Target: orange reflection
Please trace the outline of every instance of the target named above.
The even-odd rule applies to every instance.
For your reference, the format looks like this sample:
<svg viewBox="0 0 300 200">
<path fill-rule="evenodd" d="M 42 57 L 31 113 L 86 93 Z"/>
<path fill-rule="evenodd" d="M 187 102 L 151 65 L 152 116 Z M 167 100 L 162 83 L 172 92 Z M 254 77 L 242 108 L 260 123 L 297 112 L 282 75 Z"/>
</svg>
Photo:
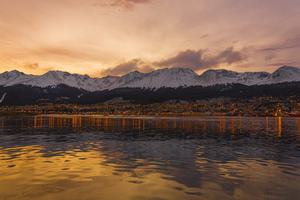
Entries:
<svg viewBox="0 0 300 200">
<path fill-rule="evenodd" d="M 219 123 L 219 132 L 221 133 L 225 133 L 226 129 L 226 117 L 221 117 Z"/>
<path fill-rule="evenodd" d="M 282 117 L 277 117 L 277 136 L 280 137 L 282 136 Z"/>
<path fill-rule="evenodd" d="M 261 129 L 273 131 L 280 137 L 283 131 L 282 125 L 283 121 L 283 117 L 276 117 L 272 123 L 268 117 L 261 120 L 257 120 L 254 118 L 230 117 L 211 117 L 213 118 L 185 117 L 180 118 L 164 117 L 159 118 L 151 117 L 115 117 L 91 115 L 92 116 L 82 115 L 39 115 L 32 118 L 28 117 L 17 121 L 17 126 L 21 126 L 24 128 L 30 127 L 39 128 L 68 128 L 79 129 L 92 128 L 97 130 L 110 132 L 113 131 L 138 131 L 155 129 L 170 130 L 181 130 L 187 133 L 193 132 L 200 133 L 211 132 L 224 134 L 227 130 L 230 134 L 235 134 L 242 131 L 258 130 L 259 125 Z M 0 122 L 0 126 L 5 127 L 7 122 L 8 121 L 2 120 Z M 297 120 L 295 120 L 295 128 L 299 127 L 299 133 L 300 131 L 300 123 L 297 124 Z"/>
<path fill-rule="evenodd" d="M 97 164 L 105 161 L 105 159 L 101 153 L 96 151 L 80 152 L 76 151 L 65 153 L 61 156 L 58 151 L 59 156 L 45 156 L 42 152 L 43 148 L 39 146 L 26 146 L 24 147 L 19 147 L 12 149 L 0 150 L 0 156 L 8 159 L 5 161 L 1 161 L 0 174 L 13 174 L 19 171 L 23 173 L 17 176 L 21 181 L 26 182 L 32 178 L 33 176 L 38 177 L 39 181 L 47 181 L 51 180 L 56 179 L 60 176 L 60 179 L 72 179 L 77 181 L 81 181 L 90 180 L 91 177 L 97 176 L 112 175 L 112 169 L 108 167 L 102 167 Z M 12 155 L 8 154 L 12 151 L 19 152 L 17 157 L 13 159 L 13 163 L 12 164 L 9 158 Z M 1 178 L 4 180 L 15 179 L 15 176 L 6 176 Z M 87 158 L 98 158 L 96 159 L 85 159 Z M 14 166 L 10 168 L 6 166 Z M 83 171 L 85 173 L 79 173 Z"/>
<path fill-rule="evenodd" d="M 235 134 L 236 133 L 235 128 L 235 120 L 237 119 L 231 118 L 230 123 L 230 129 L 232 134 Z"/>
<path fill-rule="evenodd" d="M 164 174 L 159 172 L 151 173 L 146 173 L 146 169 L 150 167 L 156 168 L 156 166 L 149 165 L 142 159 L 137 160 L 140 166 L 128 171 L 118 171 L 119 168 L 124 166 L 113 163 L 107 164 L 105 155 L 100 151 L 96 151 L 92 149 L 85 151 L 71 150 L 67 152 L 57 152 L 59 155 L 47 156 L 42 153 L 43 149 L 41 146 L 27 146 L 8 149 L 0 149 L 0 157 L 4 159 L 0 163 L 0 172 L 1 176 L 0 183 L 0 199 L 14 199 L 18 194 L 18 199 L 30 200 L 35 199 L 98 199 L 102 197 L 107 200 L 119 199 L 122 193 L 122 199 L 126 200 L 133 199 L 138 196 L 144 199 L 154 195 L 156 193 L 162 197 L 170 199 L 178 198 L 183 199 L 187 198 L 185 191 L 189 190 L 186 186 L 175 181 L 161 178 Z M 150 191 L 146 192 L 140 188 L 145 186 Z M 182 187 L 183 191 L 173 189 Z M 12 155 L 14 151 L 18 156 Z M 117 153 L 113 155 L 117 158 Z"/>
<path fill-rule="evenodd" d="M 80 128 L 82 124 L 82 120 L 81 116 L 73 116 L 72 119 L 72 127 L 75 128 Z"/>
</svg>

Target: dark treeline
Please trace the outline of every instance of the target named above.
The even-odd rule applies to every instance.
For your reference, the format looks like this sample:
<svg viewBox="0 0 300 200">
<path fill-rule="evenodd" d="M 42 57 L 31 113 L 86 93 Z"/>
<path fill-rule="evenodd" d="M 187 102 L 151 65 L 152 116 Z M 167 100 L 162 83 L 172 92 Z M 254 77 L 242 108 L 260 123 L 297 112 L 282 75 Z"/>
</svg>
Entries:
<svg viewBox="0 0 300 200">
<path fill-rule="evenodd" d="M 300 82 L 294 82 L 290 83 L 285 83 L 269 85 L 262 85 L 248 86 L 239 84 L 219 85 L 207 87 L 203 87 L 199 86 L 197 87 L 179 88 L 175 89 L 171 88 L 163 88 L 155 90 L 132 88 L 124 88 L 94 92 L 90 92 L 83 90 L 66 86 L 67 85 L 60 85 L 56 87 L 50 87 L 44 88 L 20 85 L 5 87 L 0 87 L 0 97 L 6 93 L 6 95 L 3 101 L 0 105 L 29 105 L 47 103 L 61 103 L 90 104 L 103 103 L 118 98 L 132 103 L 147 104 L 164 102 L 170 100 L 196 101 L 199 100 L 208 100 L 216 98 L 229 98 L 237 100 L 245 100 L 257 97 L 271 97 L 283 99 L 287 97 L 293 97 L 297 99 L 300 97 Z"/>
</svg>

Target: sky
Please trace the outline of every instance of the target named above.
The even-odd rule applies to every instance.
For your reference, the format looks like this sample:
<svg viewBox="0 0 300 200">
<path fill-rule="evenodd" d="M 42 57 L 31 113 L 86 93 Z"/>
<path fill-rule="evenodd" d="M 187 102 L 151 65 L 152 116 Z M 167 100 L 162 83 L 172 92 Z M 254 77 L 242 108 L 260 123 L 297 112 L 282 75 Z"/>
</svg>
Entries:
<svg viewBox="0 0 300 200">
<path fill-rule="evenodd" d="M 300 0 L 294 0 L 0 0 L 0 71 L 18 70 L 32 74 L 42 74 L 50 70 L 59 70 L 99 77 L 107 75 L 122 75 L 131 71 L 149 72 L 155 69 L 179 67 L 190 68 L 200 73 L 208 69 L 216 69 L 220 68 L 238 71 L 274 71 L 280 66 L 285 65 L 300 66 Z"/>
</svg>

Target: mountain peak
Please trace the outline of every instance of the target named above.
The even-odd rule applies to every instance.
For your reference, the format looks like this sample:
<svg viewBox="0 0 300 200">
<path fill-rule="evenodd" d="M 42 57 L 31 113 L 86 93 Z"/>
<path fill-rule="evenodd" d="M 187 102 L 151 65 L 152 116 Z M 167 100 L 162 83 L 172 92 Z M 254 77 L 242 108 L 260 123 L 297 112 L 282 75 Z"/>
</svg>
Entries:
<svg viewBox="0 0 300 200">
<path fill-rule="evenodd" d="M 176 73 L 183 72 L 193 72 L 194 74 L 194 71 L 192 69 L 188 68 L 182 68 L 178 67 L 176 68 L 165 68 L 156 70 L 154 71 L 158 71 L 159 73 L 159 71 L 170 72 L 178 72 Z"/>
<path fill-rule="evenodd" d="M 0 85 L 5 86 L 20 84 L 35 86 L 40 87 L 57 86 L 62 84 L 77 88 L 83 89 L 89 91 L 99 91 L 109 89 L 122 88 L 126 87 L 133 88 L 140 88 L 157 89 L 167 87 L 172 88 L 196 86 L 210 86 L 220 84 L 228 84 L 237 83 L 247 85 L 258 85 L 278 83 L 300 81 L 300 68 L 289 66 L 282 66 L 273 73 L 271 74 L 264 72 L 247 72 L 241 73 L 223 69 L 211 69 L 206 71 L 202 74 L 200 76 L 191 69 L 187 68 L 168 68 L 160 69 L 147 73 L 142 73 L 138 71 L 133 71 L 120 77 L 116 76 L 109 76 L 101 78 L 92 78 L 87 75 L 73 74 L 66 72 L 56 70 L 48 72 L 40 76 L 27 75 L 16 70 L 0 74 Z"/>
<path fill-rule="evenodd" d="M 9 86 L 20 84 L 33 78 L 35 76 L 25 74 L 22 72 L 15 70 L 11 70 L 13 71 L 7 71 L 1 74 L 0 75 L 0 85 Z"/>
<path fill-rule="evenodd" d="M 231 74 L 238 74 L 238 72 L 233 71 L 225 69 L 210 69 L 206 71 L 202 74 L 212 73 L 221 74 L 228 74 L 226 75 Z"/>
<path fill-rule="evenodd" d="M 272 80 L 274 83 L 287 82 L 300 81 L 300 68 L 295 67 L 291 66 L 283 66 L 276 70 L 271 76 Z"/>
<path fill-rule="evenodd" d="M 189 76 L 194 77 L 198 77 L 198 73 L 197 75 L 192 69 L 186 68 L 165 68 L 163 69 L 159 69 L 154 71 L 147 74 L 145 75 L 148 76 L 164 76 L 183 77 Z"/>
<path fill-rule="evenodd" d="M 193 70 L 185 68 L 166 68 L 162 69 L 156 70 L 146 74 L 143 74 L 142 78 L 132 81 L 125 85 L 123 86 L 126 87 L 136 88 L 140 87 L 141 88 L 156 89 L 164 87 L 176 88 L 179 87 L 186 87 L 196 85 L 198 85 L 198 76 Z"/>
<path fill-rule="evenodd" d="M 18 75 L 26 75 L 24 73 L 17 70 L 13 70 L 11 71 L 7 71 L 2 74 Z"/>
<path fill-rule="evenodd" d="M 300 68 L 292 66 L 288 66 L 287 65 L 283 66 L 277 69 L 275 72 L 282 71 L 299 71 L 300 69 Z"/>
<path fill-rule="evenodd" d="M 43 75 L 47 75 L 58 74 L 62 74 L 69 75 L 72 73 L 57 70 L 52 70 L 47 72 Z"/>
<path fill-rule="evenodd" d="M 133 76 L 133 77 L 137 76 L 141 76 L 145 74 L 140 72 L 136 70 L 134 71 L 130 72 L 124 75 L 123 77 L 129 76 Z"/>
</svg>

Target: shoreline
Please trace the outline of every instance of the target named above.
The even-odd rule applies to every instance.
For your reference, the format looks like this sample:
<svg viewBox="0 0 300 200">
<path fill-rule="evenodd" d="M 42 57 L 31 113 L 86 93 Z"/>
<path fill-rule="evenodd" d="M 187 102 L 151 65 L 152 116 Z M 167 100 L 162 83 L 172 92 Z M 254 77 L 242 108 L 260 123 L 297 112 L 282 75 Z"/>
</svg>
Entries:
<svg viewBox="0 0 300 200">
<path fill-rule="evenodd" d="M 69 116 L 95 117 L 122 118 L 185 118 L 183 117 L 191 118 L 196 117 L 194 118 L 201 117 L 236 117 L 236 118 L 240 117 L 247 118 L 247 117 L 251 118 L 255 117 L 264 118 L 266 117 L 275 118 L 281 117 L 286 118 L 299 118 L 300 114 L 294 115 L 295 114 L 290 114 L 282 116 L 262 115 L 229 115 L 217 113 L 210 114 L 198 113 L 191 113 L 187 114 L 183 113 L 171 113 L 165 114 L 167 113 L 161 114 L 162 113 L 156 114 L 130 114 L 108 113 L 110 114 L 104 113 L 93 113 L 89 112 L 85 113 L 74 113 L 54 112 L 38 113 L 30 112 L 32 113 L 24 112 L 0 112 L 0 117 L 7 116 L 9 117 L 20 116 Z"/>
</svg>

